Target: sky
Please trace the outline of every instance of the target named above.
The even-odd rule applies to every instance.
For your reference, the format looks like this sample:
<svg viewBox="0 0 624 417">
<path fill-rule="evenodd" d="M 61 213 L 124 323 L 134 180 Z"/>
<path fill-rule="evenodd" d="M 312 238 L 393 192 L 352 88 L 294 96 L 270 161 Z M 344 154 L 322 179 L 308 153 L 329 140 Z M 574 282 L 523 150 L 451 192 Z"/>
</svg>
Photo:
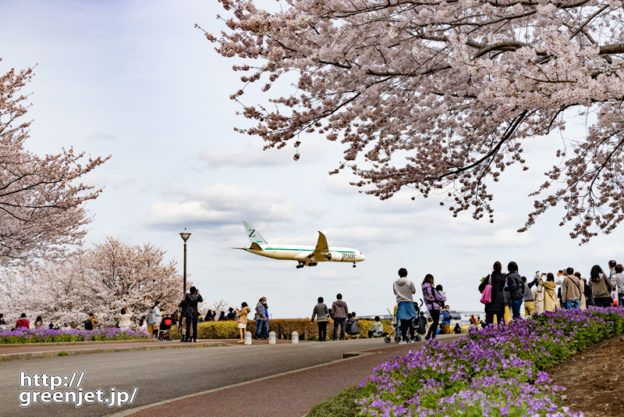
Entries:
<svg viewBox="0 0 624 417">
<path fill-rule="evenodd" d="M 85 181 L 104 190 L 99 198 L 86 204 L 92 218 L 84 244 L 90 246 L 112 236 L 130 244 L 151 243 L 167 251 L 167 259 L 176 261 L 182 271 L 183 243 L 178 233 L 186 228 L 192 234 L 188 242 L 188 277 L 201 291 L 206 309 L 221 299 L 236 307 L 243 301 L 253 304 L 266 295 L 272 318 L 309 317 L 319 295 L 331 302 L 340 291 L 351 310 L 361 315 L 383 314 L 396 303 L 391 289 L 399 268 L 404 266 L 417 287 L 428 272 L 443 286 L 452 309 L 468 311 L 481 310 L 477 285 L 495 261 L 517 261 L 522 275 L 532 276 L 536 270 L 553 272 L 571 265 L 587 276 L 592 265 L 624 258 L 624 228 L 582 246 L 569 238 L 570 227 L 558 227 L 562 212 L 555 210 L 540 217 L 528 233 L 517 234 L 534 202 L 527 195 L 544 180 L 543 172 L 553 164 L 556 147 L 562 144 L 560 133 L 527 139 L 525 149 L 531 170 L 510 169 L 494 187 L 495 222 L 475 221 L 467 214 L 454 218 L 439 203 L 440 197 L 425 199 L 407 189 L 386 202 L 358 192 L 344 175 L 327 175 L 340 163 L 343 147 L 316 135 L 303 136 L 299 161 L 293 160 L 294 148 L 263 151 L 261 139 L 236 133 L 232 128 L 248 126 L 246 119 L 236 114 L 241 108 L 228 97 L 240 87 L 239 75 L 231 70 L 232 62 L 218 55 L 195 24 L 214 34 L 223 27 L 216 14 L 223 13 L 217 1 L 45 1 L 0 1 L 0 74 L 14 68 L 35 67 L 35 78 L 26 88 L 31 105 L 28 116 L 33 122 L 27 147 L 38 154 L 55 153 L 70 147 L 94 156 L 111 155 L 111 159 L 88 176 Z M 364 252 L 366 260 L 354 268 L 348 263 L 322 263 L 315 267 L 295 269 L 296 262 L 272 260 L 231 248 L 249 245 L 242 221 L 252 223 L 268 242 L 315 245 L 319 230 L 326 234 L 329 245 L 355 248 Z M 582 137 L 585 127 L 584 120 L 571 119 L 566 135 Z M 263 96 L 250 94 L 244 100 L 262 102 Z"/>
</svg>

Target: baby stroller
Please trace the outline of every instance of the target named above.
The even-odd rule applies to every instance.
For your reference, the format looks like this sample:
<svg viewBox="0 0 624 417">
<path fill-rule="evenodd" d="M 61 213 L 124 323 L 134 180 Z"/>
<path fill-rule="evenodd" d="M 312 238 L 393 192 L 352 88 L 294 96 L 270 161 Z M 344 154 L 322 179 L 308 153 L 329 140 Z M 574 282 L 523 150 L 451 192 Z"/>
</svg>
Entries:
<svg viewBox="0 0 624 417">
<path fill-rule="evenodd" d="M 424 301 L 420 298 L 420 303 L 416 302 L 413 303 L 416 311 L 416 316 L 413 320 L 413 324 L 415 332 L 414 341 L 421 341 L 421 336 L 419 335 L 424 335 L 426 332 L 426 323 L 427 321 L 424 315 L 420 311 Z M 396 310 L 394 315 L 391 313 L 393 317 L 392 325 L 393 327 L 393 331 L 383 339 L 386 343 L 390 343 L 393 338 L 396 343 L 401 341 L 403 336 L 402 336 L 400 327 L 400 323 L 396 316 Z"/>
<path fill-rule="evenodd" d="M 170 335 L 169 333 L 171 328 L 173 324 L 173 320 L 171 316 L 170 315 L 166 315 L 163 319 L 160 325 L 160 327 L 158 335 L 158 340 L 165 341 L 163 340 L 171 341 Z"/>
</svg>

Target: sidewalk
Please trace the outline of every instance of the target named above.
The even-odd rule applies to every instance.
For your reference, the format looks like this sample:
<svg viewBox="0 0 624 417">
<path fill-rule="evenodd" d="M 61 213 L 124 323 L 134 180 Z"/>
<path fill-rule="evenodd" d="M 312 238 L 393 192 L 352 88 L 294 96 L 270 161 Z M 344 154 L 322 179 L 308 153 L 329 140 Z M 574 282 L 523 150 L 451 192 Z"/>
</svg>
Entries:
<svg viewBox="0 0 624 417">
<path fill-rule="evenodd" d="M 363 352 L 359 356 L 302 369 L 191 395 L 122 412 L 114 416 L 153 417 L 182 415 L 186 417 L 199 416 L 215 416 L 236 415 L 250 417 L 263 417 L 269 415 L 273 417 L 282 417 L 303 416 L 315 405 L 336 395 L 345 388 L 356 385 L 373 373 L 374 367 L 396 356 L 403 355 L 411 350 L 420 349 L 424 342 L 403 345 L 390 344 L 385 347 Z M 463 336 L 445 336 L 438 339 L 443 343 L 449 343 Z"/>
<path fill-rule="evenodd" d="M 33 343 L 23 344 L 12 344 L 0 345 L 0 361 L 31 358 L 43 358 L 51 356 L 62 356 L 82 354 L 138 350 L 161 349 L 171 349 L 201 347 L 211 347 L 237 345 L 238 339 L 200 339 L 194 343 L 182 343 L 178 340 L 168 341 L 159 341 L 152 339 L 148 340 L 114 341 L 88 342 Z M 268 341 L 262 341 L 254 340 L 254 345 L 268 344 Z M 277 344 L 291 343 L 287 340 L 277 340 Z"/>
</svg>

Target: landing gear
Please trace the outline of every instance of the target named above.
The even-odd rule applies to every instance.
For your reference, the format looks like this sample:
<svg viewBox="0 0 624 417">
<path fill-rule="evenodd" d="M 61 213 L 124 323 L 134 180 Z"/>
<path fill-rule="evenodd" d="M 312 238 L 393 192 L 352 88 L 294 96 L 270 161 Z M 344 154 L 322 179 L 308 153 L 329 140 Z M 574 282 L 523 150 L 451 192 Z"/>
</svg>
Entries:
<svg viewBox="0 0 624 417">
<path fill-rule="evenodd" d="M 298 269 L 302 268 L 306 265 L 304 263 L 300 262 L 298 263 L 300 264 L 296 265 L 297 270 Z"/>
<path fill-rule="evenodd" d="M 356 264 L 354 261 L 353 266 L 353 268 L 356 268 Z"/>
</svg>

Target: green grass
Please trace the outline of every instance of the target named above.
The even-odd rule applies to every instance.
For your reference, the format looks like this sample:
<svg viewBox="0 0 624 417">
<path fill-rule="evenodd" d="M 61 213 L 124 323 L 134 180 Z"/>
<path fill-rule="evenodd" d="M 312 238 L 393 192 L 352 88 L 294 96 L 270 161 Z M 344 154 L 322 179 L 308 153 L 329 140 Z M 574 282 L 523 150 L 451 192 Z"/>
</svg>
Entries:
<svg viewBox="0 0 624 417">
<path fill-rule="evenodd" d="M 58 351 L 58 356 L 68 356 L 68 353 L 64 351 L 60 351 L 59 353 Z"/>
<path fill-rule="evenodd" d="M 324 402 L 318 404 L 312 408 L 306 417 L 355 417 L 357 414 L 357 407 L 355 402 L 358 397 L 358 392 L 357 387 L 353 386 L 344 390 L 336 396 Z"/>
</svg>

